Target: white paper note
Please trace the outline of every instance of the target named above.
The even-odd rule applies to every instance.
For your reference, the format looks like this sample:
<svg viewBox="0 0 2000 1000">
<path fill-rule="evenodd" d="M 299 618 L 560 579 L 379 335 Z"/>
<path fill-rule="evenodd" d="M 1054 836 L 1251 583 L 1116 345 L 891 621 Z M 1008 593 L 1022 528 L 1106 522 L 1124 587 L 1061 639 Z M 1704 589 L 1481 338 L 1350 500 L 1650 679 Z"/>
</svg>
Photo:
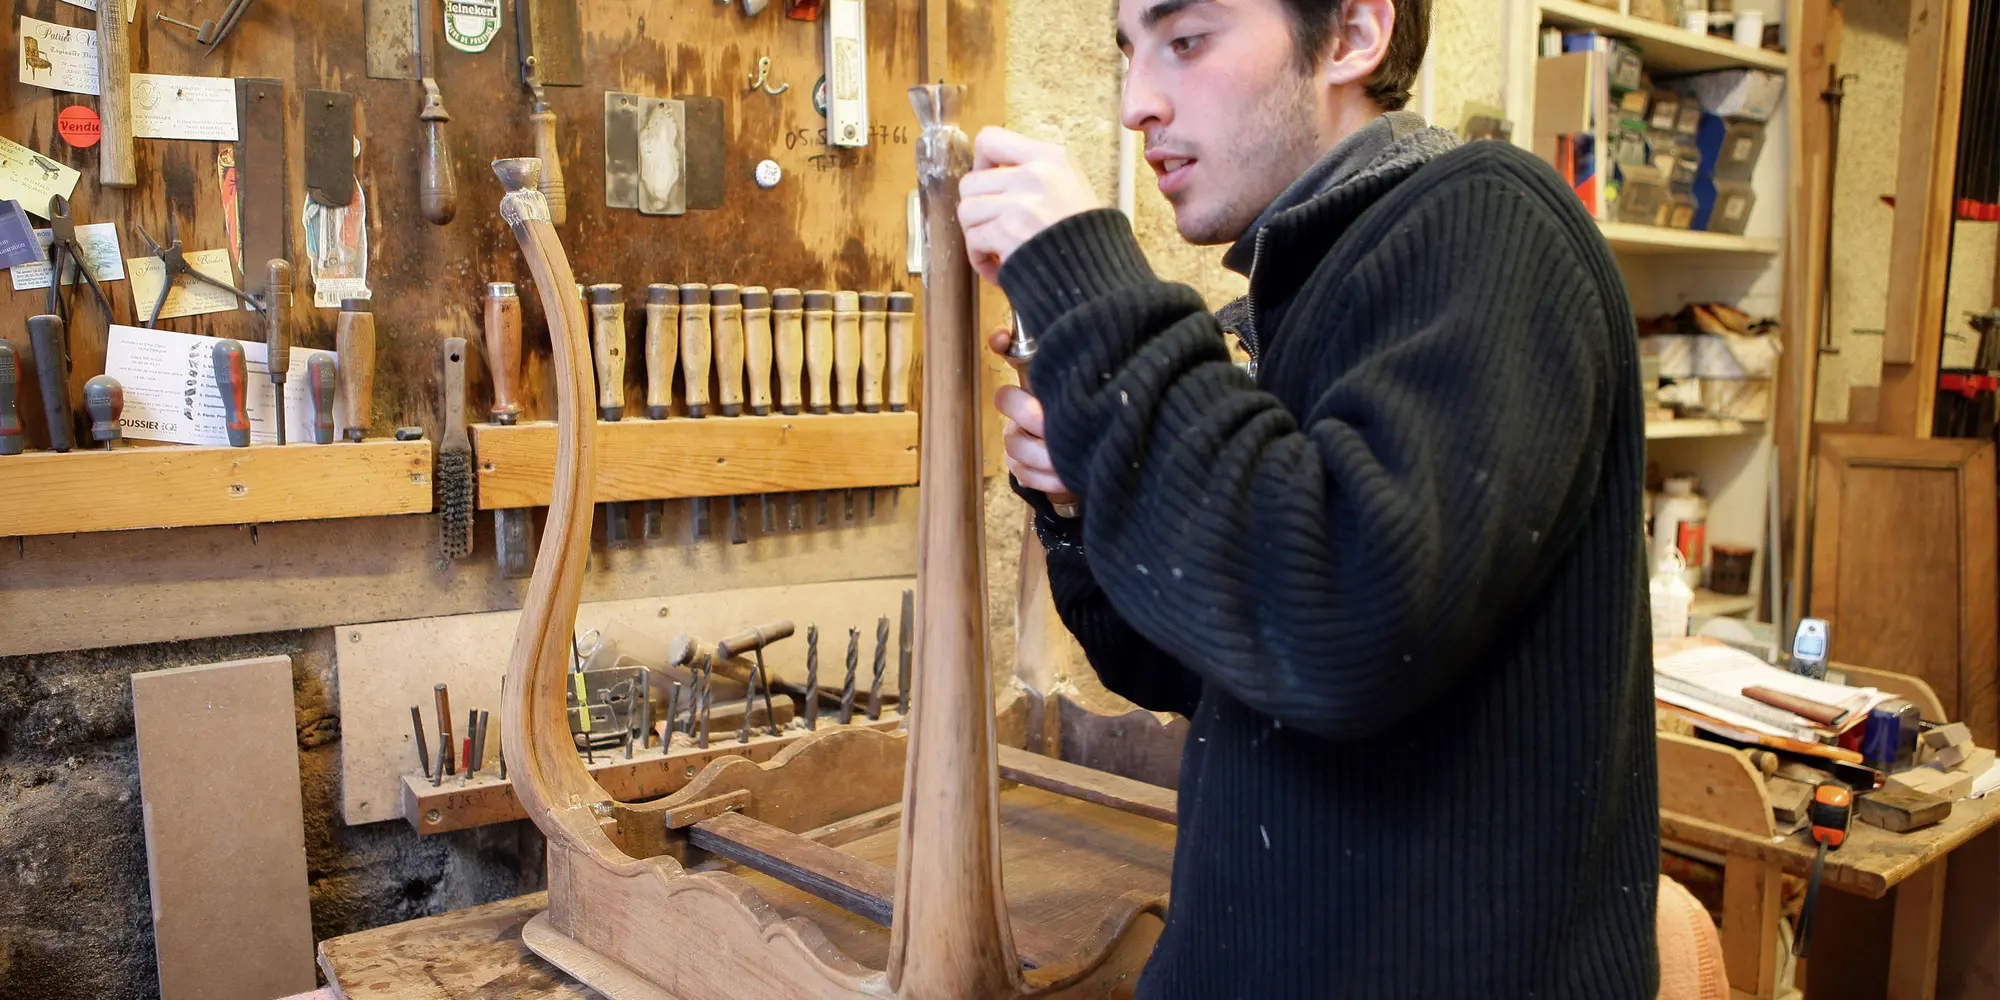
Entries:
<svg viewBox="0 0 2000 1000">
<path fill-rule="evenodd" d="M 120 380 L 126 395 L 121 425 L 127 438 L 197 445 L 228 445 L 224 408 L 214 375 L 212 353 L 217 338 L 115 325 L 110 328 L 105 365 L 107 373 Z M 275 391 L 266 366 L 268 346 L 260 342 L 242 342 L 247 372 L 246 406 L 251 422 L 251 442 L 259 444 L 275 443 Z M 312 442 L 311 417 L 307 404 L 306 369 L 312 355 L 334 352 L 294 347 L 285 388 L 288 443 Z M 336 387 L 335 440 L 342 436 Z"/>
<path fill-rule="evenodd" d="M 147 138 L 235 141 L 238 137 L 234 79 L 133 73 L 131 77 L 131 99 L 134 137 Z"/>
<path fill-rule="evenodd" d="M 230 292 L 190 277 L 181 277 L 166 298 L 159 319 L 230 311 L 236 308 L 239 300 Z M 128 258 L 127 263 L 137 315 L 142 319 L 150 315 L 166 276 L 165 265 L 157 256 Z M 227 248 L 185 253 L 185 258 L 191 268 L 231 285 L 235 284 Z"/>
<path fill-rule="evenodd" d="M 73 93 L 95 95 L 99 94 L 97 33 L 92 29 L 56 24 L 22 16 L 17 46 L 20 82 L 32 86 Z"/>
<path fill-rule="evenodd" d="M 0 200 L 17 200 L 25 211 L 38 218 L 47 219 L 50 201 L 53 196 L 71 197 L 81 176 L 78 171 L 48 158 L 12 140 L 0 136 Z"/>
<path fill-rule="evenodd" d="M 126 275 L 115 223 L 106 222 L 76 227 L 77 241 L 83 249 L 91 274 L 100 283 L 123 280 Z M 44 252 L 45 259 L 40 262 L 19 265 L 10 269 L 13 289 L 19 291 L 49 288 L 53 267 L 46 259 L 46 252 L 53 242 L 52 229 L 36 229 L 35 234 Z M 78 284 L 82 280 L 72 266 L 64 283 L 68 285 Z"/>
</svg>

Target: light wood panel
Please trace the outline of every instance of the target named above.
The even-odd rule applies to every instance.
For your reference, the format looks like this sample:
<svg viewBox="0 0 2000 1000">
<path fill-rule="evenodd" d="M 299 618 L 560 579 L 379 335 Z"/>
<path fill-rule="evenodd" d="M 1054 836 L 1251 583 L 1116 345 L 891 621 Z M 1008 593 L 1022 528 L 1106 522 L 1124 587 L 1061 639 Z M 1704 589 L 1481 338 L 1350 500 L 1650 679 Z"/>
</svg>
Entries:
<svg viewBox="0 0 2000 1000">
<path fill-rule="evenodd" d="M 155 528 L 349 518 L 430 512 L 432 505 L 432 445 L 426 441 L 375 440 L 360 444 L 228 447 L 135 447 L 108 451 L 38 452 L 7 458 L 0 465 L 0 488 L 5 488 L 6 504 L 0 506 L 0 537 Z"/>
<path fill-rule="evenodd" d="M 2000 624 L 1995 623 L 1998 600 L 1994 446 L 1980 441 L 1829 435 L 1821 439 L 1813 561 L 1812 612 L 1831 623 L 1832 654 L 1838 659 L 1920 677 L 1934 688 L 1947 714 L 1969 725 L 1978 744 L 1992 747 L 2000 738 Z"/>
<path fill-rule="evenodd" d="M 1766 835 L 1774 834 L 1771 804 L 1761 777 L 1748 760 L 1747 754 L 1671 733 L 1655 734 L 1659 765 L 1659 808 L 1698 817 L 1736 829 Z"/>
<path fill-rule="evenodd" d="M 910 485 L 917 482 L 917 414 L 901 413 L 651 420 L 598 422 L 596 434 L 597 461 L 594 496 L 597 501 L 665 499 L 843 488 Z M 553 422 L 513 426 L 480 425 L 472 428 L 481 509 L 545 506 L 549 503 L 558 435 Z"/>
<path fill-rule="evenodd" d="M 1961 113 L 1969 0 L 1911 0 L 1894 212 L 1889 262 L 1888 297 L 1882 353 L 1881 411 L 1877 428 L 1881 433 L 1929 437 L 1942 342 L 1955 203 L 1953 197 Z"/>
<path fill-rule="evenodd" d="M 460 729 L 466 709 L 484 708 L 499 716 L 501 679 L 521 613 L 509 611 L 336 627 L 342 737 L 342 801 L 344 821 L 351 825 L 404 818 L 403 777 L 419 770 L 407 706 L 419 704 L 434 737 L 433 684 L 448 683 Z M 676 597 L 581 604 L 577 610 L 577 632 L 596 629 L 609 636 L 628 628 L 667 640 L 682 632 L 714 640 L 750 624 L 789 617 L 800 625 L 796 637 L 774 644 L 766 652 L 766 664 L 776 679 L 802 681 L 807 622 L 822 624 L 821 681 L 840 663 L 840 626 L 871 624 L 881 614 L 894 616 L 910 580 L 901 577 L 689 594 Z M 498 792 L 512 819 L 522 815 L 510 789 Z M 624 784 L 614 775 L 610 788 Z"/>
<path fill-rule="evenodd" d="M 140 673 L 131 678 L 154 931 L 163 1000 L 285 996 L 315 987 L 291 661 L 279 656 Z"/>
</svg>

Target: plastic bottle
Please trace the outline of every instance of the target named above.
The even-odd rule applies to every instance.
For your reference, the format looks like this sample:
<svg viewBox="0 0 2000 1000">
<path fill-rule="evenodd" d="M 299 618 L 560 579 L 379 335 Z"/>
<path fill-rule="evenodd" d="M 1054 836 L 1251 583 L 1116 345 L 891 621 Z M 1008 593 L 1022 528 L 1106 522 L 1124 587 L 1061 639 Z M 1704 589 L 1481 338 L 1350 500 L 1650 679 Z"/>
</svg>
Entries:
<svg viewBox="0 0 2000 1000">
<path fill-rule="evenodd" d="M 1652 635 L 1655 642 L 1688 636 L 1691 624 L 1691 607 L 1693 592 L 1683 577 L 1685 567 L 1677 550 L 1668 548 L 1665 560 L 1657 564 L 1649 584 Z"/>
<path fill-rule="evenodd" d="M 1655 566 L 1664 565 L 1668 552 L 1677 552 L 1681 559 L 1683 580 L 1690 589 L 1702 586 L 1707 552 L 1705 531 L 1708 503 L 1697 491 L 1698 480 L 1693 476 L 1684 474 L 1667 478 L 1655 504 L 1652 531 L 1652 555 Z"/>
</svg>

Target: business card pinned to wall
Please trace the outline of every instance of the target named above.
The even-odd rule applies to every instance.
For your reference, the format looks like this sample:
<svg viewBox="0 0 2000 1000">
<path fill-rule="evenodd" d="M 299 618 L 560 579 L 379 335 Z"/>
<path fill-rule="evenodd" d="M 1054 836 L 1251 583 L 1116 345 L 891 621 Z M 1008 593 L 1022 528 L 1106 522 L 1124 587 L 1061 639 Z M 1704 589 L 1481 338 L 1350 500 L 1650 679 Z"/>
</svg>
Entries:
<svg viewBox="0 0 2000 1000">
<path fill-rule="evenodd" d="M 26 85 L 79 94 L 95 95 L 99 94 L 97 33 L 92 29 L 45 22 L 23 15 L 19 20 L 18 62 L 20 82 Z"/>
<path fill-rule="evenodd" d="M 131 75 L 133 135 L 138 138 L 236 141 L 238 135 L 234 79 L 135 73 Z"/>
<path fill-rule="evenodd" d="M 100 283 L 125 279 L 126 274 L 115 223 L 106 222 L 77 226 L 76 231 L 77 242 L 83 249 L 91 275 Z M 10 271 L 13 289 L 19 291 L 48 288 L 51 282 L 53 267 L 48 260 L 48 250 L 53 241 L 52 230 L 38 228 L 34 233 L 41 251 L 39 260 L 14 266 Z M 72 285 L 82 280 L 71 266 L 63 284 Z"/>
<path fill-rule="evenodd" d="M 169 318 L 232 311 L 237 307 L 238 299 L 230 292 L 190 278 L 177 282 L 169 293 L 158 318 Z M 129 258 L 126 262 L 134 298 L 136 315 L 143 319 L 149 315 L 166 279 L 165 265 L 157 256 Z M 227 284 L 235 284 L 227 248 L 186 253 L 185 258 L 190 267 Z"/>
<path fill-rule="evenodd" d="M 31 216 L 46 219 L 52 196 L 71 197 L 81 176 L 78 171 L 48 158 L 14 141 L 0 137 L 0 200 L 16 200 Z"/>
</svg>

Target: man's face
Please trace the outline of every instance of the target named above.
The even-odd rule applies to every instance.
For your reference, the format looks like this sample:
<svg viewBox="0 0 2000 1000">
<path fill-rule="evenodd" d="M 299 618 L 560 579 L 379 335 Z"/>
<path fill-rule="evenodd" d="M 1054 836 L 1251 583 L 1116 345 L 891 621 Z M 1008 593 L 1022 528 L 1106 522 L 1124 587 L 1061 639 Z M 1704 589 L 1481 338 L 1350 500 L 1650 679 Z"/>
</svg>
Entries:
<svg viewBox="0 0 2000 1000">
<path fill-rule="evenodd" d="M 1148 164 L 1156 171 L 1161 192 L 1175 208 L 1179 233 L 1193 244 L 1223 244 L 1238 239 L 1262 211 L 1320 156 L 1315 77 L 1298 69 L 1290 17 L 1278 0 L 1119 0 L 1119 43 L 1131 62 L 1121 111 L 1124 126 L 1145 133 Z"/>
</svg>

